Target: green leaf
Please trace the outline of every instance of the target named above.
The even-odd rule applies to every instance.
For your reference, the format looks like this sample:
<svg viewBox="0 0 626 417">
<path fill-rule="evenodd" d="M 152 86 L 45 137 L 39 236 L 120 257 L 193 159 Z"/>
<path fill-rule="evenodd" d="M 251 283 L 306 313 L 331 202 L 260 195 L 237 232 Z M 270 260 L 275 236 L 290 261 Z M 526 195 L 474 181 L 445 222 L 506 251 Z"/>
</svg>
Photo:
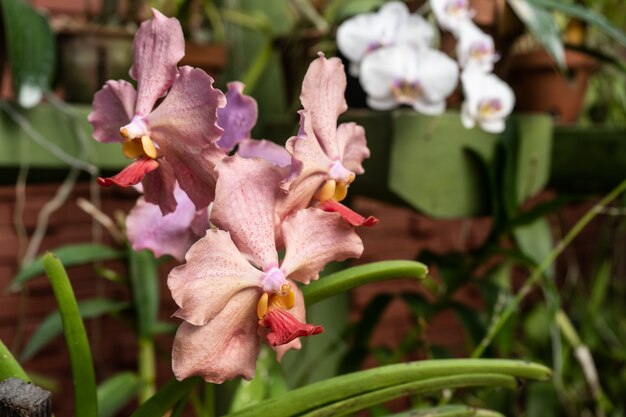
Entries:
<svg viewBox="0 0 626 417">
<path fill-rule="evenodd" d="M 342 292 L 347 291 L 358 286 L 373 282 L 409 277 L 423 279 L 427 276 L 428 270 L 427 266 L 421 263 L 413 261 L 395 260 L 397 261 L 382 261 L 349 268 L 329 275 L 302 288 L 302 291 L 307 305 L 311 305 L 336 294 Z"/>
<path fill-rule="evenodd" d="M 50 89 L 51 82 L 56 65 L 56 48 L 54 36 L 46 18 L 25 1 L 21 0 L 1 0 L 2 12 L 9 62 L 11 69 L 14 88 L 19 104 L 23 107 L 32 107 L 40 103 L 43 93 Z"/>
<path fill-rule="evenodd" d="M 128 251 L 129 263 L 129 279 L 131 286 L 133 301 L 133 305 L 136 310 L 136 323 L 139 336 L 145 338 L 150 338 L 154 333 L 158 317 L 159 301 L 159 279 L 156 260 L 150 251 L 146 250 L 138 252 L 129 247 Z"/>
<path fill-rule="evenodd" d="M 508 3 L 519 18 L 527 27 L 532 34 L 554 60 L 562 71 L 566 69 L 564 48 L 561 39 L 558 27 L 554 17 L 547 11 L 530 0 L 507 0 Z"/>
<path fill-rule="evenodd" d="M 179 400 L 188 396 L 193 388 L 202 381 L 198 376 L 179 381 L 172 379 L 153 396 L 136 410 L 130 417 L 149 417 L 162 416 L 177 404 Z"/>
<path fill-rule="evenodd" d="M 517 243 L 522 253 L 531 259 L 537 264 L 541 263 L 553 249 L 553 242 L 551 230 L 549 224 L 545 218 L 541 218 L 532 223 L 517 227 L 513 231 Z M 546 272 L 548 276 L 553 277 L 554 271 L 554 267 L 550 266 Z"/>
<path fill-rule="evenodd" d="M 431 408 L 417 408 L 409 411 L 386 416 L 389 417 L 479 417 L 483 416 L 498 417 L 505 417 L 501 414 L 490 410 L 478 409 L 479 408 L 463 405 L 445 405 Z"/>
<path fill-rule="evenodd" d="M 66 267 L 99 261 L 122 258 L 125 254 L 106 245 L 87 243 L 82 243 L 63 246 L 51 250 Z M 43 262 L 43 255 L 29 265 L 21 269 L 19 273 L 14 277 L 10 288 L 14 291 L 19 290 L 26 281 L 39 275 L 44 273 Z"/>
<path fill-rule="evenodd" d="M 102 382 L 97 388 L 98 408 L 98 417 L 112 417 L 127 404 L 130 400 L 134 398 L 142 384 L 137 375 L 131 372 L 122 372 Z"/>
<path fill-rule="evenodd" d="M 259 416 L 286 417 L 317 409 L 322 406 L 368 392 L 382 389 L 405 383 L 422 381 L 428 379 L 480 373 L 500 374 L 517 377 L 545 380 L 551 377 L 551 371 L 544 366 L 521 361 L 502 360 L 492 359 L 486 360 L 456 359 L 446 360 L 429 360 L 384 366 L 336 377 L 302 387 L 275 398 L 261 402 L 238 412 L 230 414 L 230 416 Z"/>
<path fill-rule="evenodd" d="M 14 357 L 10 351 L 0 339 L 0 381 L 3 381 L 9 378 L 18 378 L 28 382 L 30 379 L 19 363 Z"/>
<path fill-rule="evenodd" d="M 249 381 L 241 379 L 232 398 L 229 412 L 234 412 L 256 404 L 269 397 L 268 392 L 269 387 L 270 369 L 275 361 L 274 356 L 265 345 L 263 346 L 257 360 L 255 378 Z"/>
<path fill-rule="evenodd" d="M 49 252 L 44 256 L 43 261 L 44 268 L 49 278 L 60 311 L 67 348 L 69 353 L 74 391 L 75 415 L 83 417 L 96 417 L 98 411 L 95 377 L 92 356 L 84 325 L 82 321 L 70 281 L 60 260 Z"/>
<path fill-rule="evenodd" d="M 341 417 L 374 405 L 379 404 L 400 397 L 410 395 L 417 395 L 437 392 L 446 389 L 451 389 L 467 387 L 487 386 L 494 387 L 505 387 L 511 389 L 515 389 L 517 385 L 515 378 L 506 375 L 475 373 L 477 374 L 458 375 L 425 379 L 425 380 L 400 384 L 336 402 L 330 405 L 324 406 L 302 415 L 302 417 Z"/>
<path fill-rule="evenodd" d="M 31 337 L 20 355 L 20 360 L 25 361 L 29 360 L 55 337 L 62 332 L 62 326 L 61 317 L 59 311 L 56 311 L 47 316 Z M 102 298 L 83 301 L 78 303 L 78 307 L 80 315 L 83 319 L 98 317 L 110 313 L 118 312 L 129 307 L 129 303 L 110 300 Z"/>
<path fill-rule="evenodd" d="M 578 4 L 572 4 L 560 1 L 544 0 L 527 0 L 531 3 L 538 7 L 542 7 L 551 10 L 560 12 L 568 16 L 577 18 L 589 24 L 597 27 L 605 33 L 623 46 L 626 46 L 626 34 L 620 29 L 609 22 L 606 17 Z"/>
</svg>

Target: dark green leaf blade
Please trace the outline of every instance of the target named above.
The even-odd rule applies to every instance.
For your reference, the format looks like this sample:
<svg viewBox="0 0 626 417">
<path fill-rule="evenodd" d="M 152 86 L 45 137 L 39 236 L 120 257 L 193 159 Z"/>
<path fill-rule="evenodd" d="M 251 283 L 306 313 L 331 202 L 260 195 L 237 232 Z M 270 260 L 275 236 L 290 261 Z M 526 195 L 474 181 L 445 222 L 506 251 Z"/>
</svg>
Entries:
<svg viewBox="0 0 626 417">
<path fill-rule="evenodd" d="M 99 261 L 122 258 L 125 254 L 106 245 L 87 243 L 74 244 L 63 246 L 52 250 L 59 259 L 66 267 Z M 31 264 L 21 269 L 19 273 L 14 277 L 10 288 L 14 291 L 19 290 L 26 281 L 44 273 L 43 260 L 43 255 Z"/>
<path fill-rule="evenodd" d="M 59 259 L 49 252 L 44 256 L 43 263 L 53 289 L 56 300 L 60 310 L 63 328 L 70 359 L 74 391 L 75 415 L 83 417 L 97 417 L 97 400 L 95 376 L 91 352 L 84 325 L 79 312 L 77 304 L 71 284 L 63 266 Z"/>
<path fill-rule="evenodd" d="M 187 396 L 195 386 L 202 381 L 200 377 L 192 377 L 182 381 L 178 381 L 174 379 L 171 380 L 131 415 L 131 417 L 150 417 L 161 416 L 176 405 L 178 401 Z"/>
<path fill-rule="evenodd" d="M 19 103 L 23 107 L 32 107 L 39 104 L 44 92 L 49 91 L 56 64 L 56 46 L 54 36 L 46 18 L 25 1 L 21 0 L 1 0 L 4 28 L 9 60 L 15 92 Z"/>
<path fill-rule="evenodd" d="M 136 310 L 137 329 L 140 337 L 150 339 L 154 333 L 156 323 L 158 318 L 159 300 L 159 279 L 156 260 L 151 252 L 147 250 L 137 252 L 129 247 L 128 252 L 130 267 L 129 278 L 131 285 L 133 300 L 133 304 Z"/>
<path fill-rule="evenodd" d="M 51 341 L 56 336 L 62 332 L 62 326 L 60 312 L 57 310 L 46 317 L 42 323 L 32 335 L 20 356 L 20 361 L 26 361 L 31 358 Z M 129 307 L 129 302 L 122 302 L 101 298 L 83 301 L 78 303 L 78 307 L 80 314 L 83 319 L 98 317 L 109 313 L 118 312 Z"/>
</svg>

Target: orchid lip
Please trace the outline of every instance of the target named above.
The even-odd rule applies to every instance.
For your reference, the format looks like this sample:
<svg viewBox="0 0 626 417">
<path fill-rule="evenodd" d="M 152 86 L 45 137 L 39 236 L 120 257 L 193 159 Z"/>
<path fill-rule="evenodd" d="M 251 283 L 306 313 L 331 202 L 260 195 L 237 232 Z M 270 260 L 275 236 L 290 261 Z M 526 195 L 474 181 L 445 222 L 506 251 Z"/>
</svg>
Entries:
<svg viewBox="0 0 626 417">
<path fill-rule="evenodd" d="M 416 82 L 412 82 L 397 80 L 393 82 L 391 87 L 391 91 L 395 98 L 397 102 L 401 104 L 412 105 L 422 95 L 423 91 L 421 84 L 417 80 Z"/>
<path fill-rule="evenodd" d="M 150 136 L 147 124 L 146 125 L 145 117 L 137 115 L 135 115 L 131 121 L 126 125 L 120 128 L 120 133 L 124 139 L 129 139 L 140 138 L 143 136 Z"/>
<path fill-rule="evenodd" d="M 287 281 L 285 273 L 278 267 L 274 266 L 264 273 L 262 280 L 262 287 L 264 292 L 277 294 L 282 295 L 288 294 L 291 289 L 291 284 Z"/>
</svg>

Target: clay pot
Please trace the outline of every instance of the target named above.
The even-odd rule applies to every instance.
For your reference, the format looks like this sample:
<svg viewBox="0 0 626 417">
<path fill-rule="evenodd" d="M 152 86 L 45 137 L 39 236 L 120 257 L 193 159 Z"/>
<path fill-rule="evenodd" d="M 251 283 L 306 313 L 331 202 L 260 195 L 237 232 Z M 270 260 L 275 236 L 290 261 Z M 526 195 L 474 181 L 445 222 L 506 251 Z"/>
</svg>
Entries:
<svg viewBox="0 0 626 417">
<path fill-rule="evenodd" d="M 508 81 L 515 93 L 516 99 L 516 110 L 527 112 L 545 112 L 552 114 L 558 124 L 568 124 L 575 123 L 579 118 L 588 83 L 588 79 L 597 68 L 598 64 L 593 58 L 578 52 L 566 49 L 566 62 L 568 70 L 564 77 L 559 73 L 553 61 L 544 50 L 538 50 L 513 56 Z"/>
</svg>

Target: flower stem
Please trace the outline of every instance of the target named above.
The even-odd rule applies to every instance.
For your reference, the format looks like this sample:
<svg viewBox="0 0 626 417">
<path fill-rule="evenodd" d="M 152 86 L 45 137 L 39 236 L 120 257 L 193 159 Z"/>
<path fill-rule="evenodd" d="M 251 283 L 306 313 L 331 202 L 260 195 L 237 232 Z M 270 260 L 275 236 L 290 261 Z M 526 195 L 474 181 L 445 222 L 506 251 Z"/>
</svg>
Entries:
<svg viewBox="0 0 626 417">
<path fill-rule="evenodd" d="M 567 234 L 554 248 L 533 271 L 531 275 L 527 280 L 508 306 L 504 309 L 500 315 L 494 316 L 486 335 L 472 353 L 471 357 L 476 358 L 480 357 L 509 318 L 517 309 L 520 303 L 537 283 L 542 278 L 543 274 L 564 250 L 581 232 L 598 213 L 602 212 L 606 205 L 619 196 L 626 188 L 626 178 L 588 211 L 572 228 Z"/>
<path fill-rule="evenodd" d="M 138 370 L 140 378 L 142 382 L 142 387 L 139 393 L 139 403 L 142 404 L 153 396 L 156 391 L 156 372 L 155 351 L 154 340 L 150 337 L 140 337 L 138 340 Z"/>
</svg>

